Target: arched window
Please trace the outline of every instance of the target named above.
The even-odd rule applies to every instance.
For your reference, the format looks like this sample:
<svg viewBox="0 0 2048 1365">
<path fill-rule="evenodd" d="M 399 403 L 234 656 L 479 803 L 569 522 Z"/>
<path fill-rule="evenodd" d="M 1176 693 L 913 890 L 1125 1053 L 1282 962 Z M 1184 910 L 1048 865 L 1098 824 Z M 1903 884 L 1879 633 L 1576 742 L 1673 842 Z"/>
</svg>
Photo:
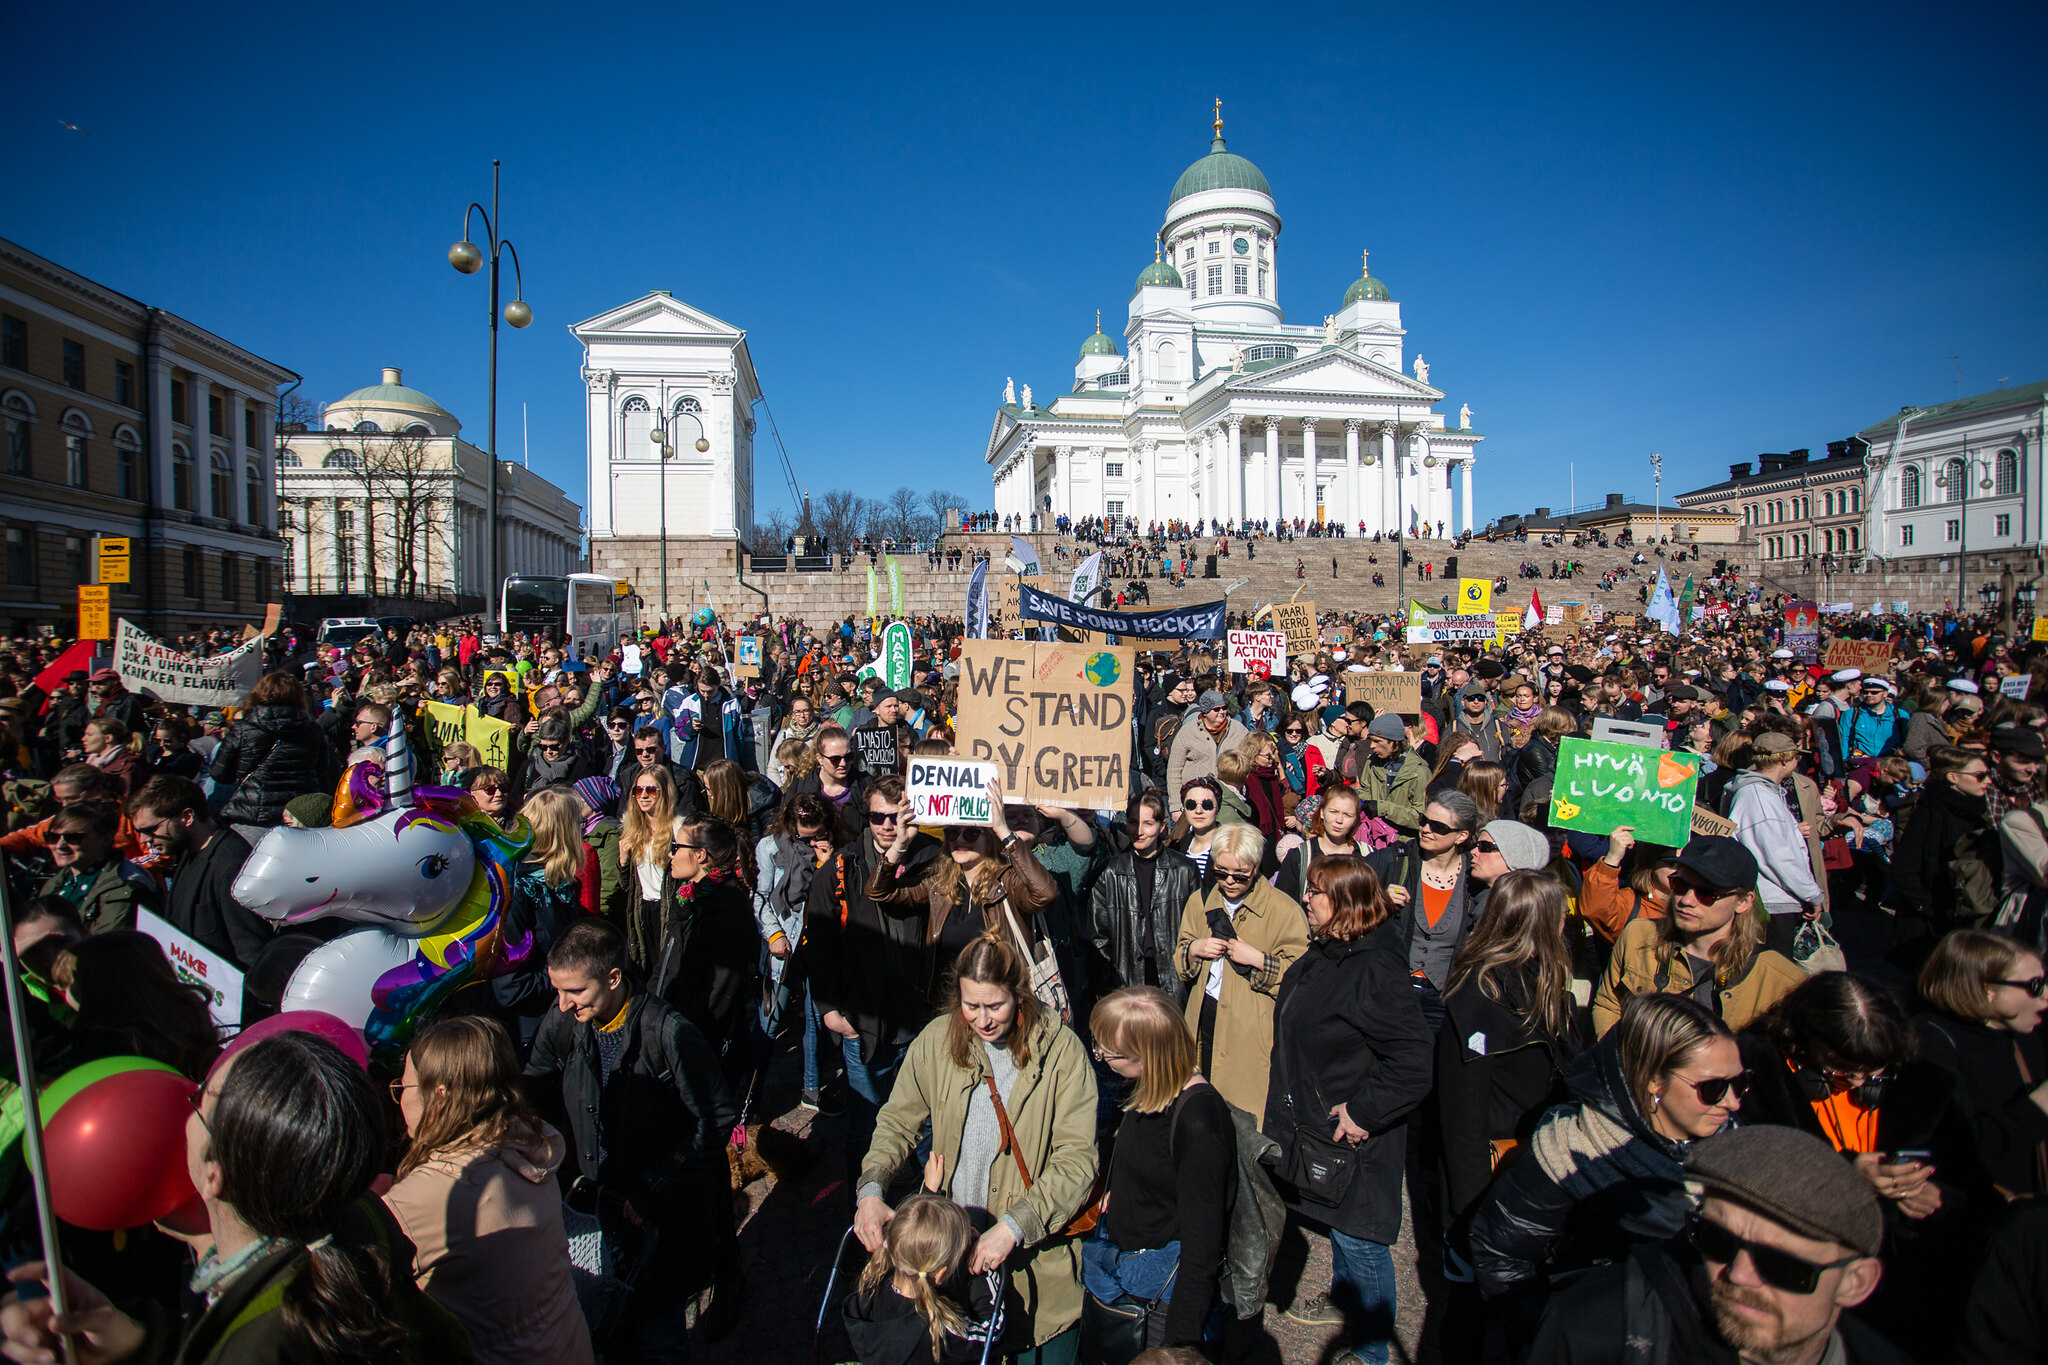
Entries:
<svg viewBox="0 0 2048 1365">
<path fill-rule="evenodd" d="M 63 414 L 60 420 L 60 427 L 68 433 L 89 437 L 95 434 L 94 426 L 88 415 L 79 408 L 69 408 Z"/>
<path fill-rule="evenodd" d="M 380 429 L 375 422 L 367 419 L 355 424 L 352 430 L 360 434 L 379 434 Z"/>
<path fill-rule="evenodd" d="M 1940 485 L 1944 491 L 1944 502 L 1958 502 L 1962 500 L 1965 490 L 1966 469 L 1963 461 L 1959 459 L 1951 459 L 1944 464 Z"/>
<path fill-rule="evenodd" d="M 173 507 L 189 512 L 193 510 L 194 482 L 193 459 L 188 449 L 183 444 L 173 444 Z"/>
<path fill-rule="evenodd" d="M 1163 382 L 1178 382 L 1180 378 L 1178 348 L 1172 341 L 1164 341 L 1159 344 L 1155 352 L 1155 369 L 1157 377 Z"/>
<path fill-rule="evenodd" d="M 1922 504 L 1922 488 L 1921 475 L 1917 466 L 1909 465 L 1902 469 L 1899 482 L 1899 499 L 1898 506 L 1903 509 L 1916 508 Z"/>
<path fill-rule="evenodd" d="M 1862 512 L 1861 486 L 1853 486 L 1850 491 L 1851 507 L 1851 512 Z"/>
<path fill-rule="evenodd" d="M 124 424 L 117 427 L 114 436 L 116 464 L 116 496 L 126 499 L 138 499 L 142 497 L 141 460 L 141 438 L 133 427 Z"/>
<path fill-rule="evenodd" d="M 360 456 L 354 452 L 340 449 L 336 449 L 329 452 L 322 462 L 323 468 L 344 469 L 359 469 L 361 464 Z"/>
<path fill-rule="evenodd" d="M 277 460 L 278 465 L 283 468 L 302 468 L 301 458 L 294 452 L 288 449 L 279 453 Z"/>
<path fill-rule="evenodd" d="M 701 414 L 702 408 L 698 400 L 692 396 L 685 395 L 676 402 L 673 411 L 679 413 Z"/>
<path fill-rule="evenodd" d="M 1996 455 L 1994 464 L 1995 496 L 2010 496 L 2018 493 L 2019 477 L 2019 464 L 2017 455 L 2012 449 L 2002 449 Z"/>
<path fill-rule="evenodd" d="M 656 460 L 659 452 L 650 439 L 653 426 L 653 414 L 646 399 L 638 395 L 626 398 L 622 404 L 623 430 L 623 458 L 632 461 Z"/>
<path fill-rule="evenodd" d="M 431 429 L 423 424 L 415 423 L 405 428 L 403 435 L 409 437 L 424 438 L 432 436 Z"/>
</svg>

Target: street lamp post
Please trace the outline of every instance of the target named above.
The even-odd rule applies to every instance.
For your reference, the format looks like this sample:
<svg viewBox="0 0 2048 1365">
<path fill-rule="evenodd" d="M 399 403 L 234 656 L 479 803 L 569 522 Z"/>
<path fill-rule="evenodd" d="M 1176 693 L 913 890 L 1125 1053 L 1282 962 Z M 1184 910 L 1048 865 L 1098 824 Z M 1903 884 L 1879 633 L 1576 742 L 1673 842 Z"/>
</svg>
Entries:
<svg viewBox="0 0 2048 1365">
<path fill-rule="evenodd" d="M 1661 479 L 1663 460 L 1661 453 L 1651 453 L 1650 460 L 1653 471 L 1654 495 L 1654 515 L 1655 537 L 1661 541 Z"/>
<path fill-rule="evenodd" d="M 486 602 L 500 590 L 498 462 L 495 445 L 497 406 L 498 338 L 501 253 L 511 253 L 515 271 L 515 299 L 502 309 L 503 320 L 515 328 L 524 328 L 532 322 L 532 310 L 523 302 L 523 275 L 514 245 L 498 235 L 500 161 L 493 158 L 492 205 L 488 211 L 474 201 L 465 210 L 461 239 L 447 251 L 450 265 L 462 274 L 474 274 L 489 260 L 489 342 L 487 447 L 490 465 L 487 486 L 484 591 Z M 482 217 L 488 256 L 470 238 L 469 228 L 472 214 Z"/>
<path fill-rule="evenodd" d="M 1959 547 L 1957 561 L 1958 584 L 1955 602 L 1958 614 L 1966 611 L 1967 534 L 1967 517 L 1972 471 L 1981 466 L 1983 474 L 1979 488 L 1986 492 L 1992 489 L 1991 462 L 1985 458 L 1970 455 L 1966 444 L 1960 460 L 1961 472 L 1959 480 L 1952 481 L 1950 473 L 1946 471 L 1936 476 L 1936 485 L 1952 492 L 1960 501 L 1958 528 Z"/>
<path fill-rule="evenodd" d="M 675 450 L 670 435 L 674 422 L 685 418 L 696 424 L 699 433 L 693 447 L 700 455 L 711 450 L 701 420 L 694 413 L 678 410 L 658 420 L 650 430 L 649 439 L 658 447 L 661 464 L 659 471 L 660 573 L 661 616 L 665 622 L 669 616 L 668 569 L 666 550 L 666 517 L 665 512 L 666 462 L 674 456 Z"/>
</svg>

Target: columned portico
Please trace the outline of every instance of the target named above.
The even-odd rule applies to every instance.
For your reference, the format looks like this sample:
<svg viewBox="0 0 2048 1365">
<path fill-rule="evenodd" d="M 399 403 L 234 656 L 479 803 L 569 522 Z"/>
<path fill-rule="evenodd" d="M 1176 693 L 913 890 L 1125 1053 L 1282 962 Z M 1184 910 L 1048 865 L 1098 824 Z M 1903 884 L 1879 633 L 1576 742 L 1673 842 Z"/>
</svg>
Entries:
<svg viewBox="0 0 2048 1365">
<path fill-rule="evenodd" d="M 1317 476 L 1316 425 L 1315 419 L 1304 419 L 1302 423 L 1304 478 L 1301 487 L 1301 505 L 1297 514 L 1305 523 L 1314 523 L 1316 519 Z"/>
<path fill-rule="evenodd" d="M 1229 520 L 1242 525 L 1246 520 L 1244 462 L 1241 438 L 1242 416 L 1232 414 L 1228 420 L 1227 461 Z"/>
<path fill-rule="evenodd" d="M 1262 419 L 1265 425 L 1265 469 L 1266 495 L 1271 513 L 1271 520 L 1277 525 L 1284 505 L 1281 490 L 1282 460 L 1280 438 L 1281 417 L 1270 414 Z"/>
<path fill-rule="evenodd" d="M 1462 530 L 1469 534 L 1474 530 L 1474 516 L 1472 486 L 1472 460 L 1468 457 L 1460 462 L 1462 505 Z"/>
</svg>

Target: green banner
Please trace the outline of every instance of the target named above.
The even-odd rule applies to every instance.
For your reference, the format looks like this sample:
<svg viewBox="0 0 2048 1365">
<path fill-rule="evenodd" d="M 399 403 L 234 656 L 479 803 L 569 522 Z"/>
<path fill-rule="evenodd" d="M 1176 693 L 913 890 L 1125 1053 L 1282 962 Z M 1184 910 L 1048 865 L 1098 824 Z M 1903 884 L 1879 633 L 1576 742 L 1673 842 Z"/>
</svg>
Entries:
<svg viewBox="0 0 2048 1365">
<path fill-rule="evenodd" d="M 896 557 L 892 555 L 887 557 L 886 566 L 890 603 L 889 610 L 892 615 L 902 613 L 902 590 L 901 571 Z"/>
<path fill-rule="evenodd" d="M 898 621 L 891 624 L 883 631 L 880 675 L 888 687 L 898 690 L 909 688 L 912 680 L 912 637 L 910 627 L 904 622 Z"/>
<path fill-rule="evenodd" d="M 1695 588 L 1693 576 L 1689 573 L 1678 599 L 1678 606 L 1681 623 L 1689 625 L 1693 621 L 1695 613 Z"/>
<path fill-rule="evenodd" d="M 1605 835 L 1620 825 L 1632 826 L 1638 841 L 1680 848 L 1689 841 L 1700 757 L 1689 753 L 1672 753 L 1636 745 L 1568 738 L 1562 741 L 1556 767 L 1549 816 L 1550 827 Z"/>
<path fill-rule="evenodd" d="M 866 614 L 871 617 L 877 613 L 877 578 L 875 570 L 871 563 L 866 569 Z"/>
</svg>

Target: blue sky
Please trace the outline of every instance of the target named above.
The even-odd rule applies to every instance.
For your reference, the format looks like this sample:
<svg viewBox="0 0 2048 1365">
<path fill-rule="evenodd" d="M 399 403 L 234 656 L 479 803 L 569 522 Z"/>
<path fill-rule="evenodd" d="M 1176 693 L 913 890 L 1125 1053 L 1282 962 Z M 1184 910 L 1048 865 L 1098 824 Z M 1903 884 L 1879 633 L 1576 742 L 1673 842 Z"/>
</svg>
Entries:
<svg viewBox="0 0 2048 1365">
<path fill-rule="evenodd" d="M 1230 146 L 1265 170 L 1283 216 L 1281 301 L 1297 323 L 1334 311 L 1366 245 L 1437 385 L 1476 413 L 1481 518 L 1570 498 L 1651 493 L 1647 453 L 1665 454 L 1667 493 L 1724 477 L 1727 462 L 1837 439 L 1909 403 L 1962 393 L 2048 377 L 2048 197 L 2039 168 L 2048 116 L 2020 55 L 2043 51 L 2048 13 L 2041 5 L 1716 7 L 1252 6 L 1056 9 L 559 6 L 27 7 L 13 17 L 0 120 L 11 169 L 0 234 L 305 374 L 304 394 L 331 400 L 394 364 L 484 436 L 486 289 L 444 263 L 465 202 L 488 195 L 490 158 L 505 160 L 504 227 L 523 259 L 535 326 L 502 334 L 500 450 L 517 459 L 526 403 L 534 468 L 583 497 L 584 416 L 572 323 L 659 286 L 747 330 L 769 404 L 806 490 L 945 486 L 987 503 L 983 446 L 1005 376 L 1059 394 L 1098 308 L 1115 334 L 1179 170 L 1207 150 L 1210 99 L 1223 97 Z M 760 511 L 789 502 L 771 439 L 756 465 Z"/>
</svg>

